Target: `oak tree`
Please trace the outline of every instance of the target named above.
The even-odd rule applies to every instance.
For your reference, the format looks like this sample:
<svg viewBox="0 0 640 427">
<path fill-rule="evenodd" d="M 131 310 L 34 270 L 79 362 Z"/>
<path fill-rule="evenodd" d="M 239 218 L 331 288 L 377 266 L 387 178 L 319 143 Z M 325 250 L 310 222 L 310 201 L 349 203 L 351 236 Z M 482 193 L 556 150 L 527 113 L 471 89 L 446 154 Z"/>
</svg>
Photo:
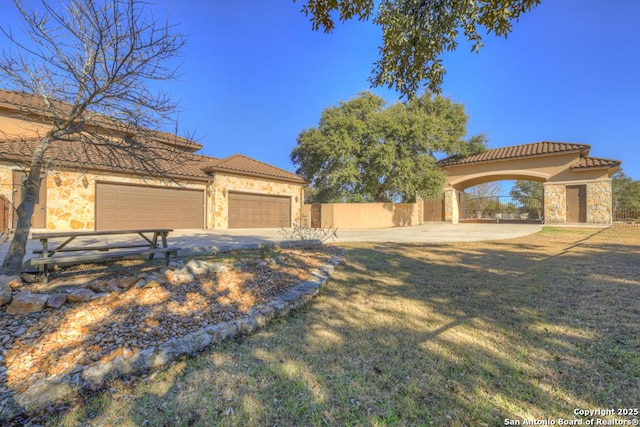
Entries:
<svg viewBox="0 0 640 427">
<path fill-rule="evenodd" d="M 413 201 L 417 195 L 425 197 L 439 197 L 444 183 L 444 176 L 437 164 L 438 155 L 469 155 L 485 149 L 485 139 L 482 134 L 465 140 L 467 117 L 463 106 L 439 95 L 428 93 L 404 102 L 398 102 L 387 106 L 383 98 L 369 92 L 363 92 L 354 98 L 325 109 L 322 113 L 318 126 L 301 132 L 297 139 L 297 145 L 291 153 L 291 161 L 298 166 L 297 172 L 310 181 L 314 191 L 314 202 L 361 202 Z"/>
<path fill-rule="evenodd" d="M 455 50 L 462 36 L 469 41 L 473 52 L 478 52 L 482 46 L 483 32 L 506 38 L 521 15 L 539 4 L 541 0 L 382 0 L 375 11 L 375 0 L 306 0 L 301 11 L 310 18 L 313 29 L 330 32 L 334 29 L 336 20 L 347 21 L 352 19 L 365 20 L 373 19 L 373 23 L 382 28 L 382 42 L 379 59 L 375 62 L 370 81 L 374 87 L 381 86 L 391 87 L 407 97 L 417 93 L 424 81 L 431 92 L 439 92 L 445 73 L 442 57 L 445 52 Z"/>
</svg>

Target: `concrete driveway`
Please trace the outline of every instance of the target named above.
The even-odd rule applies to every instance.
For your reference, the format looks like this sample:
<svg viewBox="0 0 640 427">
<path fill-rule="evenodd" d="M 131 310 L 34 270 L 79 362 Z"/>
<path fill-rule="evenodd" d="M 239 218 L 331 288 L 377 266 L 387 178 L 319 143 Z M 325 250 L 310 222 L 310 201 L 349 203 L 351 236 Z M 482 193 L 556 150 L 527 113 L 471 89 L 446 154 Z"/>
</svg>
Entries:
<svg viewBox="0 0 640 427">
<path fill-rule="evenodd" d="M 542 224 L 464 224 L 430 223 L 417 226 L 392 228 L 359 230 L 351 229 L 341 229 L 337 231 L 338 238 L 330 241 L 335 243 L 348 242 L 385 242 L 408 243 L 461 242 L 508 239 L 535 233 L 541 230 Z M 216 250 L 247 247 L 266 242 L 281 242 L 285 239 L 280 229 L 235 229 L 233 230 L 178 230 L 170 234 L 169 238 L 170 244 L 185 248 L 191 248 L 189 253 L 210 252 Z"/>
<path fill-rule="evenodd" d="M 467 224 L 429 223 L 418 226 L 362 230 L 346 229 L 341 229 L 337 231 L 338 238 L 331 241 L 336 243 L 347 242 L 384 242 L 409 243 L 463 242 L 507 239 L 532 234 L 541 230 L 542 225 L 536 224 Z M 286 240 L 280 229 L 244 229 L 222 230 L 195 230 L 176 230 L 169 235 L 169 245 L 183 248 L 179 255 L 190 255 L 205 254 L 232 249 L 251 248 L 260 243 L 271 242 L 276 243 Z M 31 258 L 31 250 L 36 249 L 42 249 L 39 241 L 29 240 L 25 260 Z M 99 242 L 93 237 L 90 242 L 94 244 L 106 243 L 110 240 L 126 241 L 128 236 L 106 236 L 103 242 Z M 10 242 L 5 241 L 0 246 L 0 259 L 4 259 Z"/>
</svg>

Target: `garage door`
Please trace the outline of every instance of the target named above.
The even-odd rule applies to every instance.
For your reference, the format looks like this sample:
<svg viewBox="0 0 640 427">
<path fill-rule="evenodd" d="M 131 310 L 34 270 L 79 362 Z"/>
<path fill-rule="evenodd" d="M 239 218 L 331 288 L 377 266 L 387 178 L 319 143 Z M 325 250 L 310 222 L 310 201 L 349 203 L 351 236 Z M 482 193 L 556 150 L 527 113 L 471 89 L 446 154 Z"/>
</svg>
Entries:
<svg viewBox="0 0 640 427">
<path fill-rule="evenodd" d="M 204 222 L 204 194 L 202 190 L 192 190 L 105 183 L 98 183 L 96 190 L 96 230 L 112 230 L 162 228 L 184 229 L 189 228 L 202 229 Z"/>
<path fill-rule="evenodd" d="M 270 196 L 253 194 L 228 192 L 229 214 L 229 220 L 228 224 L 229 228 L 270 228 L 291 227 L 291 197 Z"/>
</svg>

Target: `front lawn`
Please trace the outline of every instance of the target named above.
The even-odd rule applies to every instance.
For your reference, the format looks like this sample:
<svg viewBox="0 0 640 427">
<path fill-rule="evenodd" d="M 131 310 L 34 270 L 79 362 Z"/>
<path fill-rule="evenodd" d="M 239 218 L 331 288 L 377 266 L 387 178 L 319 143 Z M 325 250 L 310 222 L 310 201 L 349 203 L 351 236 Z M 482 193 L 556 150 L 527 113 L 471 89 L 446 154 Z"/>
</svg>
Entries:
<svg viewBox="0 0 640 427">
<path fill-rule="evenodd" d="M 162 372 L 113 382 L 106 390 L 85 396 L 85 401 L 40 422 L 50 425 L 257 425 L 418 425 L 487 426 L 505 425 L 505 420 L 551 420 L 580 418 L 574 410 L 637 408 L 640 398 L 640 227 L 604 230 L 546 229 L 536 235 L 496 242 L 415 245 L 403 244 L 349 244 L 343 262 L 316 298 L 303 309 L 273 323 L 257 334 L 216 347 L 196 358 L 182 361 Z"/>
</svg>

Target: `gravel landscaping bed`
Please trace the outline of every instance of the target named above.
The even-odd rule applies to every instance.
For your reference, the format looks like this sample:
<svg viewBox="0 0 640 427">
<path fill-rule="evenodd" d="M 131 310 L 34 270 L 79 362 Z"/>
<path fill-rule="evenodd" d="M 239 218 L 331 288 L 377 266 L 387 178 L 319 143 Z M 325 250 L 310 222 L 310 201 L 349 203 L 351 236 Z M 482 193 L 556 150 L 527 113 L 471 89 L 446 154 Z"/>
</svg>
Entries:
<svg viewBox="0 0 640 427">
<path fill-rule="evenodd" d="M 167 268 L 157 264 L 124 262 L 115 264 L 108 272 L 92 273 L 91 266 L 78 266 L 68 270 L 65 277 L 54 277 L 45 288 L 40 284 L 18 286 L 13 284 L 14 306 L 26 290 L 37 295 L 47 295 L 41 312 L 11 314 L 17 309 L 9 304 L 0 309 L 0 401 L 9 412 L 7 399 L 16 397 L 16 401 L 34 407 L 48 400 L 47 393 L 57 377 L 63 379 L 58 388 L 70 389 L 94 384 L 99 387 L 101 380 L 110 378 L 107 367 L 119 374 L 166 364 L 173 358 L 204 347 L 227 336 L 250 332 L 288 307 L 287 301 L 300 300 L 300 296 L 312 294 L 311 287 L 304 285 L 328 277 L 324 269 L 334 261 L 339 248 L 318 246 L 313 248 L 285 249 L 265 260 L 254 255 L 225 262 L 201 258 L 174 262 Z M 192 341 L 201 333 L 201 340 L 184 349 L 186 336 Z M 30 401 L 20 402 L 21 395 L 32 395 Z"/>
</svg>

